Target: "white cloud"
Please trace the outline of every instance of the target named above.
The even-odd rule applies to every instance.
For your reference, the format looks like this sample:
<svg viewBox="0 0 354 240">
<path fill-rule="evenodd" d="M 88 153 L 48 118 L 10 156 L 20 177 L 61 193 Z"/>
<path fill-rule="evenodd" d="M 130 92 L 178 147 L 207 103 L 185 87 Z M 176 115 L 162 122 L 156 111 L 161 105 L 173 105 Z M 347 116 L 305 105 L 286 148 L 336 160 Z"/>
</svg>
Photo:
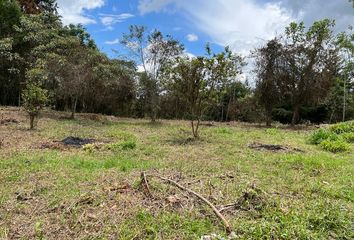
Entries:
<svg viewBox="0 0 354 240">
<path fill-rule="evenodd" d="M 302 1 L 286 0 L 282 0 L 280 3 L 281 6 L 289 10 L 294 18 L 295 18 L 299 21 L 304 21 L 307 26 L 311 24 L 315 21 L 320 20 L 325 18 L 336 19 L 336 27 L 337 31 L 342 31 L 346 29 L 350 24 L 353 25 L 354 21 L 354 14 L 352 6 L 352 3 L 347 0 L 314 0 Z M 277 1 L 279 0 L 272 0 Z"/>
<path fill-rule="evenodd" d="M 159 12 L 165 10 L 168 5 L 172 3 L 177 4 L 180 2 L 185 2 L 185 0 L 144 0 L 140 0 L 138 5 L 138 9 L 142 15 L 143 14 L 144 14 L 152 12 Z"/>
<path fill-rule="evenodd" d="M 129 13 L 124 13 L 120 14 L 99 14 L 100 16 L 101 23 L 106 26 L 110 26 L 114 24 L 122 22 L 130 18 L 134 17 L 134 15 Z"/>
<path fill-rule="evenodd" d="M 252 0 L 217 0 L 209 1 L 197 0 L 193 1 L 181 0 L 170 0 L 166 1 L 160 0 L 140 0 L 139 9 L 141 14 L 163 11 L 168 7 L 173 7 L 183 11 L 186 15 L 187 19 L 193 23 L 198 29 L 211 37 L 212 41 L 222 46 L 229 45 L 235 50 L 241 52 L 246 53 L 256 45 L 263 39 L 269 39 L 274 36 L 276 32 L 285 27 L 292 19 L 289 13 L 277 3 L 259 4 Z M 192 36 L 191 40 L 196 40 Z"/>
<path fill-rule="evenodd" d="M 198 41 L 199 37 L 195 34 L 191 33 L 192 34 L 188 34 L 186 37 L 189 42 L 193 42 Z"/>
<path fill-rule="evenodd" d="M 63 24 L 67 25 L 70 24 L 89 24 L 96 23 L 95 19 L 85 13 L 85 10 L 90 10 L 102 7 L 105 3 L 105 1 L 103 0 L 74 0 L 76 1 L 70 0 L 59 0 L 57 1 L 58 5 L 58 13 L 62 16 L 62 20 Z"/>
<path fill-rule="evenodd" d="M 337 26 L 337 30 L 343 30 L 350 24 L 354 24 L 354 18 L 353 9 L 347 0 L 309 0 L 305 1 L 297 0 L 268 0 L 267 3 L 257 0 L 214 0 L 210 1 L 200 0 L 140 0 L 138 7 L 141 14 L 145 14 L 153 12 L 170 11 L 177 10 L 200 31 L 210 36 L 213 42 L 223 46 L 230 45 L 233 50 L 240 52 L 246 55 L 250 50 L 258 46 L 265 41 L 284 31 L 285 26 L 292 21 L 299 21 L 304 20 L 307 26 L 313 23 L 313 21 L 325 18 L 331 18 L 336 19 Z"/>
<path fill-rule="evenodd" d="M 111 41 L 105 41 L 105 44 L 112 45 L 119 44 L 120 43 L 120 39 L 115 39 Z"/>
</svg>

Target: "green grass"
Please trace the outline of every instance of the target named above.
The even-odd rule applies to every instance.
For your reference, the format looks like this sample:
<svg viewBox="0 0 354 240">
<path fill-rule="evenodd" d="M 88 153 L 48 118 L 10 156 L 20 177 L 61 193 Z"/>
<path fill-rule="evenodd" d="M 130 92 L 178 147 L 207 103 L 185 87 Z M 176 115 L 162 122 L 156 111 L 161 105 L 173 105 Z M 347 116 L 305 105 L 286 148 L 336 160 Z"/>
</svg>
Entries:
<svg viewBox="0 0 354 240">
<path fill-rule="evenodd" d="M 0 126 L 0 134 L 15 139 L 0 149 L 0 239 L 12 238 L 33 239 L 37 235 L 43 235 L 44 239 L 199 239 L 203 235 L 225 236 L 223 226 L 208 207 L 204 204 L 174 187 L 154 179 L 149 180 L 154 199 L 145 196 L 139 185 L 141 171 L 158 174 L 175 179 L 206 197 L 217 206 L 228 204 L 239 200 L 246 192 L 251 198 L 241 204 L 242 209 L 224 213 L 239 239 L 351 239 L 352 233 L 354 189 L 353 182 L 353 143 L 348 143 L 348 152 L 331 153 L 308 143 L 312 130 L 290 130 L 282 127 L 267 129 L 243 125 L 222 125 L 215 127 L 201 126 L 201 139 L 197 141 L 185 141 L 191 137 L 188 121 L 164 121 L 155 125 L 143 120 L 129 119 L 97 122 L 80 118 L 74 121 L 42 118 L 36 131 L 26 131 L 24 122 L 18 125 Z M 62 139 L 69 136 L 94 138 L 103 143 L 101 147 L 87 146 L 77 149 L 57 150 L 40 148 L 41 143 Z M 249 144 L 254 142 L 284 145 L 300 149 L 304 152 L 282 152 L 260 151 L 248 148 Z M 165 199 L 170 196 L 178 196 L 184 200 L 180 204 L 172 204 Z M 342 126 L 332 130 L 350 139 L 347 128 Z M 127 190 L 106 190 L 127 184 Z M 30 197 L 25 201 L 17 200 L 18 195 Z"/>
</svg>

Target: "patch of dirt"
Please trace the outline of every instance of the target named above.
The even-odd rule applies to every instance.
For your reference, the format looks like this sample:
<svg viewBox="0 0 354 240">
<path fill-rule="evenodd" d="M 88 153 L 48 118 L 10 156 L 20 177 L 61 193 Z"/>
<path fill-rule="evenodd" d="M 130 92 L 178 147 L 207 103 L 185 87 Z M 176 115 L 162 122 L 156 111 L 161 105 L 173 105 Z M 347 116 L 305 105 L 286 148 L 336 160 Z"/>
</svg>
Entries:
<svg viewBox="0 0 354 240">
<path fill-rule="evenodd" d="M 65 150 L 71 147 L 78 148 L 79 148 L 87 144 L 97 143 L 96 142 L 96 140 L 94 139 L 83 138 L 70 136 L 60 141 L 45 142 L 40 145 L 40 149 L 44 149 Z"/>
<path fill-rule="evenodd" d="M 60 141 L 60 142 L 65 145 L 70 146 L 76 147 L 80 147 L 87 144 L 93 143 L 97 140 L 93 139 L 89 139 L 77 137 L 70 136 Z"/>
<path fill-rule="evenodd" d="M 259 150 L 266 150 L 276 152 L 304 152 L 304 151 L 298 148 L 294 148 L 289 146 L 279 145 L 271 144 L 253 143 L 252 143 L 248 145 L 249 148 Z"/>
<path fill-rule="evenodd" d="M 190 137 L 186 138 L 177 138 L 169 140 L 167 140 L 167 142 L 173 145 L 187 145 L 191 144 L 198 143 L 198 140 L 194 138 Z M 200 140 L 199 141 L 200 143 Z"/>
<path fill-rule="evenodd" d="M 0 125 L 6 125 L 14 123 L 12 124 L 18 124 L 19 122 L 17 119 L 13 118 L 5 118 L 0 120 Z"/>
</svg>

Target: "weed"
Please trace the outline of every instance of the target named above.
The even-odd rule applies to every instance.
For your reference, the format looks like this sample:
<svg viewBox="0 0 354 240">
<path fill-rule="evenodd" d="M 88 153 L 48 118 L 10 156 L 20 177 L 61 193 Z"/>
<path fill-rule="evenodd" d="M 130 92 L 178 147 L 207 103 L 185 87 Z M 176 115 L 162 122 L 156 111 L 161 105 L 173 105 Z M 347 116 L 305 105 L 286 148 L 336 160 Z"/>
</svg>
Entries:
<svg viewBox="0 0 354 240">
<path fill-rule="evenodd" d="M 319 144 L 325 140 L 332 140 L 330 141 L 337 140 L 338 138 L 338 136 L 327 129 L 326 129 L 321 128 L 312 133 L 312 134 L 309 139 L 309 142 L 312 144 Z"/>
<path fill-rule="evenodd" d="M 349 144 L 342 140 L 337 140 L 333 141 L 327 140 L 325 140 L 321 142 L 320 145 L 322 148 L 323 149 L 334 153 L 341 152 L 349 151 L 350 149 L 350 144 Z"/>
<path fill-rule="evenodd" d="M 345 122 L 336 124 L 330 127 L 330 131 L 336 133 L 336 134 L 349 133 L 351 132 L 354 133 L 354 121 L 348 121 L 350 122 Z"/>
</svg>

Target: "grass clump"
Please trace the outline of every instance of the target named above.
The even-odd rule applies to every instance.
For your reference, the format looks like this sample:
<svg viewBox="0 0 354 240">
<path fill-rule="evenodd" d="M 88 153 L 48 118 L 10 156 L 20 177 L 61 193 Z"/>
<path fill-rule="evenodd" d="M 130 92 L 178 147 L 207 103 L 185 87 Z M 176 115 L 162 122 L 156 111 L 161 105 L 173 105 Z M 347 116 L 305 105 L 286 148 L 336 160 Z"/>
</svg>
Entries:
<svg viewBox="0 0 354 240">
<path fill-rule="evenodd" d="M 334 140 L 336 141 L 329 140 L 325 140 L 320 143 L 321 148 L 327 151 L 333 152 L 333 153 L 349 151 L 350 149 L 350 144 L 342 140 Z"/>
<path fill-rule="evenodd" d="M 130 139 L 122 142 L 118 142 L 109 144 L 105 147 L 109 150 L 115 151 L 124 150 L 132 150 L 136 148 L 136 141 L 132 139 Z"/>
<path fill-rule="evenodd" d="M 320 145 L 322 149 L 335 153 L 349 151 L 351 147 L 350 144 L 354 142 L 354 120 L 349 122 L 345 122 L 333 125 L 328 128 L 322 128 L 317 130 L 313 132 L 309 139 L 310 144 Z"/>
</svg>

